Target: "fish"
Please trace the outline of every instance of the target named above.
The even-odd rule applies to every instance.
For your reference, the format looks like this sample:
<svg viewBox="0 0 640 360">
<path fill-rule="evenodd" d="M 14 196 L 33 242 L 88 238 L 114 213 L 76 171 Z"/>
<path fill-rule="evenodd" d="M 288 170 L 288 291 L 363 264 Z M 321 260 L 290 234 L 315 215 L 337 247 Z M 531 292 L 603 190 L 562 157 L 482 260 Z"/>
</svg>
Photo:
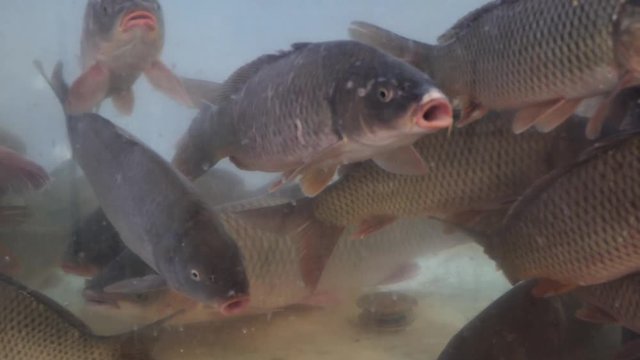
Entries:
<svg viewBox="0 0 640 360">
<path fill-rule="evenodd" d="M 92 359 L 97 360 L 151 360 L 150 347 L 151 341 L 142 337 L 143 331 L 110 337 L 98 337 L 82 322 L 66 309 L 41 293 L 26 287 L 6 276 L 0 274 L 0 310 L 2 314 L 2 321 L 0 325 L 0 359 L 29 360 L 35 359 L 50 360 Z"/>
<path fill-rule="evenodd" d="M 311 288 L 305 284 L 300 261 L 300 246 L 287 237 L 261 230 L 235 216 L 233 212 L 221 211 L 221 219 L 226 229 L 236 241 L 242 252 L 251 291 L 251 302 L 247 310 L 234 316 L 266 314 L 297 305 L 329 308 L 356 298 L 364 289 L 400 283 L 420 273 L 420 269 L 416 261 L 417 257 L 428 256 L 468 242 L 472 239 L 460 235 L 442 236 L 439 222 L 420 219 L 403 220 L 372 236 L 357 242 L 344 238 L 339 241 L 315 287 Z M 221 319 L 220 313 L 210 306 L 195 302 L 174 291 L 166 290 L 145 294 L 141 297 L 117 296 L 98 292 L 99 288 L 94 288 L 87 299 L 92 311 L 142 322 L 152 321 L 178 310 L 185 309 L 183 313 L 171 320 L 170 325 L 184 325 Z M 110 281 L 103 277 L 102 286 Z M 129 269 L 135 265 L 128 264 Z"/>
<path fill-rule="evenodd" d="M 470 321 L 456 334 L 449 340 L 437 360 L 455 360 L 472 359 L 483 360 L 506 359 L 531 360 L 545 359 L 552 360 L 569 360 L 580 359 L 589 360 L 612 359 L 620 347 L 620 332 L 618 328 L 583 322 L 574 317 L 573 313 L 581 307 L 581 302 L 574 294 L 551 298 L 537 298 L 531 295 L 531 289 L 536 285 L 534 280 L 517 285 L 501 296 Z"/>
<path fill-rule="evenodd" d="M 17 153 L 9 148 L 0 146 L 0 189 L 5 191 L 22 192 L 41 189 L 46 184 L 49 179 L 47 172 L 41 166 Z"/>
<path fill-rule="evenodd" d="M 126 249 L 126 245 L 121 240 L 118 232 L 108 219 L 102 210 L 99 208 L 80 221 L 72 233 L 71 239 L 62 257 L 62 269 L 67 273 L 87 277 L 93 276 L 102 270 Z"/>
<path fill-rule="evenodd" d="M 200 197 L 191 182 L 175 171 L 167 161 L 134 136 L 105 118 L 95 113 L 87 113 L 80 115 L 67 115 L 66 124 L 73 157 L 83 171 L 102 208 L 127 247 L 146 262 L 157 274 L 113 285 L 112 291 L 135 293 L 156 290 L 167 286 L 196 300 L 220 305 L 220 311 L 227 313 L 242 311 L 249 301 L 248 285 L 241 256 L 237 245 L 221 226 L 217 214 Z M 57 64 L 53 77 L 47 81 L 52 84 L 63 84 L 61 64 Z M 64 91 L 55 94 L 64 104 Z M 64 85 L 53 85 L 52 90 L 63 89 Z"/>
<path fill-rule="evenodd" d="M 582 136 L 584 121 L 578 117 L 562 126 L 557 132 L 546 134 L 530 131 L 519 136 L 513 136 L 508 121 L 514 113 L 490 113 L 484 120 L 463 128 L 455 129 L 451 134 L 441 133 L 425 137 L 415 144 L 417 151 L 430 159 L 429 172 L 422 176 L 410 176 L 394 174 L 384 171 L 371 162 L 354 165 L 333 185 L 315 198 L 298 200 L 293 203 L 235 212 L 238 216 L 262 229 L 292 237 L 305 248 L 306 266 L 311 267 L 308 283 L 313 283 L 315 278 L 312 274 L 321 272 L 338 238 L 349 228 L 351 239 L 363 239 L 404 217 L 430 217 L 458 225 L 470 226 L 475 224 L 477 231 L 490 229 L 501 225 L 502 219 L 515 199 L 539 178 L 565 163 L 569 163 L 591 143 Z M 489 211 L 501 214 L 492 221 L 486 216 Z"/>
<path fill-rule="evenodd" d="M 426 164 L 411 145 L 420 137 L 450 127 L 453 121 L 450 103 L 425 74 L 405 63 L 366 45 L 351 41 L 294 44 L 288 51 L 261 56 L 236 70 L 222 85 L 214 102 L 217 106 L 204 106 L 200 111 L 178 143 L 172 164 L 191 180 L 196 178 L 227 156 L 239 169 L 282 173 L 282 178 L 273 186 L 272 191 L 299 177 L 302 189 L 307 196 L 316 196 L 331 182 L 340 165 L 373 158 L 379 166 L 388 171 L 405 174 L 422 174 L 428 169 Z"/>
<path fill-rule="evenodd" d="M 614 280 L 637 271 L 640 263 L 638 195 L 639 190 L 633 180 L 640 172 L 640 165 L 637 161 L 637 154 L 640 149 L 640 138 L 638 129 L 605 138 L 584 152 L 578 160 L 553 172 L 538 180 L 512 205 L 501 226 L 495 231 L 479 239 L 485 250 L 512 283 L 532 279 L 540 280 L 534 291 L 537 296 L 549 296 L 569 291 L 581 286 L 594 285 Z"/>
<path fill-rule="evenodd" d="M 134 108 L 134 95 L 132 86 L 143 73 L 153 87 L 182 104 L 192 107 L 193 105 L 180 80 L 160 59 L 164 43 L 165 29 L 163 13 L 159 2 L 155 0 L 88 0 L 86 5 L 81 43 L 81 60 L 83 73 L 75 80 L 71 86 L 69 95 L 65 102 L 65 109 L 70 114 L 76 115 L 93 110 L 106 98 L 111 98 L 113 104 L 120 114 L 130 115 Z"/>
<path fill-rule="evenodd" d="M 640 42 L 640 5 L 634 0 L 593 0 L 571 1 L 541 0 L 503 0 L 489 2 L 466 15 L 438 38 L 437 44 L 428 44 L 406 38 L 372 24 L 360 21 L 353 22 L 349 30 L 351 38 L 380 48 L 414 65 L 429 74 L 443 91 L 458 103 L 464 113 L 458 127 L 479 119 L 489 110 L 520 110 L 513 122 L 513 131 L 519 133 L 533 126 L 544 132 L 551 131 L 571 115 L 584 99 L 604 94 L 604 99 L 591 118 L 585 133 L 591 139 L 597 138 L 612 100 L 620 90 L 639 84 L 640 60 L 637 49 Z"/>
</svg>

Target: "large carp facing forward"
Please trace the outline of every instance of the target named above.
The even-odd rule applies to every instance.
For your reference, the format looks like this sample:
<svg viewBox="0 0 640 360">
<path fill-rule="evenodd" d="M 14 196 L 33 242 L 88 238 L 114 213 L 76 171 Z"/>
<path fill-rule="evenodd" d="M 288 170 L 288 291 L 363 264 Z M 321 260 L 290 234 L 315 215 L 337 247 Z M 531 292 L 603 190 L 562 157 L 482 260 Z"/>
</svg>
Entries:
<svg viewBox="0 0 640 360">
<path fill-rule="evenodd" d="M 621 0 L 503 0 L 491 2 L 465 16 L 439 38 L 437 45 L 429 45 L 405 38 L 373 25 L 356 21 L 350 30 L 353 38 L 374 45 L 408 61 L 428 73 L 447 95 L 458 99 L 465 112 L 462 124 L 478 119 L 488 109 L 523 109 L 514 121 L 514 131 L 520 132 L 535 124 L 539 130 L 549 131 L 570 116 L 584 99 L 600 95 L 607 96 L 596 110 L 586 131 L 589 137 L 594 138 L 598 135 L 613 96 L 622 89 L 637 84 L 640 73 L 640 5 L 637 1 Z"/>
</svg>

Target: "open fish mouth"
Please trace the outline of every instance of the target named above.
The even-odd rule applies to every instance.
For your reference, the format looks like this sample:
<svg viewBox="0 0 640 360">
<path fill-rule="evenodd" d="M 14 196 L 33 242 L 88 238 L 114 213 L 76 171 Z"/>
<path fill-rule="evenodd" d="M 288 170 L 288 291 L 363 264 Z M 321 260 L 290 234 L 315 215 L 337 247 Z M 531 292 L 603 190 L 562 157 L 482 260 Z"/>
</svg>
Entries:
<svg viewBox="0 0 640 360">
<path fill-rule="evenodd" d="M 147 11 L 135 11 L 123 17 L 120 26 L 121 30 L 125 32 L 129 31 L 135 28 L 143 27 L 151 31 L 157 30 L 157 19 L 155 15 Z"/>
<path fill-rule="evenodd" d="M 414 119 L 414 124 L 428 133 L 432 133 L 441 130 L 446 129 L 451 127 L 453 123 L 453 110 L 451 105 L 443 94 L 438 91 L 433 91 L 426 94 L 417 108 Z"/>
<path fill-rule="evenodd" d="M 220 313 L 225 316 L 231 316 L 239 314 L 244 312 L 248 308 L 250 300 L 249 296 L 238 296 L 231 299 L 220 305 Z"/>
</svg>

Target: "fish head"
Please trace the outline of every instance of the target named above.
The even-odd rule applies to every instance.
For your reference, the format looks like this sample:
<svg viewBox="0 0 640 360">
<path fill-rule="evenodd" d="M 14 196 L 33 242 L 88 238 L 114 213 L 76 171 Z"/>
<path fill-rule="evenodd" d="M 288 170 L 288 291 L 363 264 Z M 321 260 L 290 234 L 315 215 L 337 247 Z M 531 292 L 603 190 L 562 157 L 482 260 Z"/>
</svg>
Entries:
<svg viewBox="0 0 640 360">
<path fill-rule="evenodd" d="M 353 63 L 343 84 L 338 85 L 334 90 L 333 107 L 340 122 L 339 126 L 342 133 L 348 138 L 364 144 L 378 146 L 388 144 L 396 145 L 400 143 L 409 144 L 422 135 L 449 128 L 453 122 L 451 105 L 443 93 L 437 89 L 429 77 L 415 68 L 399 60 L 384 54 L 380 54 L 370 61 L 364 60 Z"/>
<path fill-rule="evenodd" d="M 209 305 L 216 305 L 223 315 L 233 315 L 243 312 L 247 307 L 249 300 L 249 284 L 246 276 L 241 253 L 237 245 L 214 219 L 212 214 L 201 214 L 191 221 L 181 234 L 177 235 L 171 250 L 156 254 L 156 258 L 160 257 L 163 260 L 157 263 L 160 272 L 166 279 L 170 287 L 193 299 Z"/>
<path fill-rule="evenodd" d="M 90 34 L 91 36 L 103 39 L 129 39 L 135 36 L 143 36 L 149 39 L 161 39 L 163 35 L 163 19 L 161 7 L 157 0 L 90 0 L 87 5 L 85 16 L 85 33 Z"/>
</svg>

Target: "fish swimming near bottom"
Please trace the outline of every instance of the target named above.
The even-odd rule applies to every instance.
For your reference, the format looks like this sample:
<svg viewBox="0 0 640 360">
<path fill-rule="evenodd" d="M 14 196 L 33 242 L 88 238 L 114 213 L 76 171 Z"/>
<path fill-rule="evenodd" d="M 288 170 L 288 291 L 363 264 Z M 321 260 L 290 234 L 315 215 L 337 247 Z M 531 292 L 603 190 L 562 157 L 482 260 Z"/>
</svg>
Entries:
<svg viewBox="0 0 640 360">
<path fill-rule="evenodd" d="M 92 360 L 152 360 L 148 347 L 150 344 L 134 334 L 112 337 L 96 337 L 88 327 L 62 306 L 49 298 L 16 282 L 8 277 L 0 275 L 0 358 L 10 360 L 77 360 L 81 359 Z"/>
<path fill-rule="evenodd" d="M 581 307 L 581 301 L 572 295 L 543 299 L 532 296 L 531 291 L 536 282 L 530 281 L 513 288 L 496 300 L 461 329 L 448 343 L 437 360 L 494 360 L 498 359 L 521 360 L 593 360 L 612 359 L 620 347 L 620 332 L 618 328 L 587 323 L 574 317 L 575 311 Z"/>
<path fill-rule="evenodd" d="M 89 113 L 76 116 L 67 115 L 66 125 L 74 159 L 82 169 L 102 208 L 127 247 L 155 270 L 157 274 L 136 279 L 118 285 L 118 290 L 136 293 L 169 287 L 199 301 L 218 304 L 223 312 L 231 313 L 242 310 L 248 303 L 248 285 L 240 253 L 236 243 L 223 229 L 215 212 L 203 200 L 189 181 L 177 172 L 159 155 L 134 136 L 110 121 L 96 114 Z M 43 74 L 62 103 L 65 99 L 64 82 L 61 77 L 62 65 L 58 64 L 51 80 Z"/>
</svg>

